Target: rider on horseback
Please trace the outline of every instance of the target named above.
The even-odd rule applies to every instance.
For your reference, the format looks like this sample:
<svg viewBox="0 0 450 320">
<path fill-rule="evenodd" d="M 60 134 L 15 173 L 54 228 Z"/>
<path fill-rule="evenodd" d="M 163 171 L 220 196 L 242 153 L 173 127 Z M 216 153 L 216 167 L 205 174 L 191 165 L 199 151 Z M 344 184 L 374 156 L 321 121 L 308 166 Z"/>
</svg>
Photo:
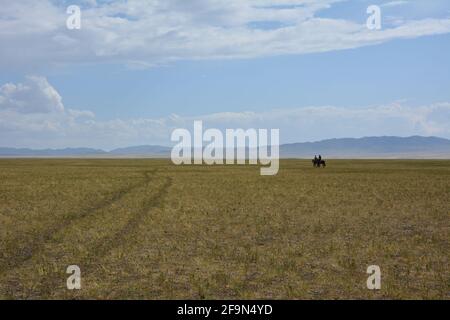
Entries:
<svg viewBox="0 0 450 320">
<path fill-rule="evenodd" d="M 322 158 L 320 154 L 317 158 L 316 154 L 314 158 L 312 161 L 314 167 L 321 167 L 321 166 L 325 167 L 326 165 L 325 160 L 322 160 Z"/>
</svg>

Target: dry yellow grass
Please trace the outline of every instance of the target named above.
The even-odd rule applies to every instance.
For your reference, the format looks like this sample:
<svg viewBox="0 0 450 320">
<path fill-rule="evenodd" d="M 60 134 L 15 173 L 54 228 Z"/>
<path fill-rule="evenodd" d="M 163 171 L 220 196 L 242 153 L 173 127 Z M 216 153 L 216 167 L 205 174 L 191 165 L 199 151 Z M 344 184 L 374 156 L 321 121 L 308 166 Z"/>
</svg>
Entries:
<svg viewBox="0 0 450 320">
<path fill-rule="evenodd" d="M 282 160 L 279 175 L 272 177 L 259 176 L 259 168 L 254 166 L 174 166 L 165 160 L 0 160 L 0 298 L 26 299 L 80 298 L 123 299 L 199 298 L 214 299 L 222 298 L 319 299 L 425 298 L 450 299 L 449 245 L 450 213 L 450 161 L 329 161 L 327 169 L 313 169 L 309 161 Z M 366 288 L 366 267 L 373 264 L 380 265 L 382 273 L 382 290 L 372 292 Z M 70 291 L 66 289 L 66 267 L 73 264 L 79 265 L 82 272 L 82 290 Z"/>
</svg>

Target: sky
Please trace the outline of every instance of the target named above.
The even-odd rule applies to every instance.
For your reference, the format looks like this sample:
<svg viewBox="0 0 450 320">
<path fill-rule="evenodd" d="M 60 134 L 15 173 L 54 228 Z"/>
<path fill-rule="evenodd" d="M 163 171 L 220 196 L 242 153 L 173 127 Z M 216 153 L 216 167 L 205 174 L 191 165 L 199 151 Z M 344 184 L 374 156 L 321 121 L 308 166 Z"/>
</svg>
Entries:
<svg viewBox="0 0 450 320">
<path fill-rule="evenodd" d="M 58 148 L 73 147 L 113 148 L 149 144 L 170 145 L 170 133 L 177 128 L 191 128 L 194 120 L 203 120 L 206 128 L 251 128 L 280 129 L 280 143 L 315 141 L 331 138 L 395 135 L 400 136 L 422 135 L 450 138 L 450 2 L 446 0 L 195 0 L 85 0 L 81 1 L 21 0 L 14 1 L 0 0 L 0 147 Z M 378 5 L 381 13 L 381 30 L 372 30 L 367 27 L 367 7 Z M 81 28 L 70 30 L 66 25 L 70 4 L 81 7 Z"/>
</svg>

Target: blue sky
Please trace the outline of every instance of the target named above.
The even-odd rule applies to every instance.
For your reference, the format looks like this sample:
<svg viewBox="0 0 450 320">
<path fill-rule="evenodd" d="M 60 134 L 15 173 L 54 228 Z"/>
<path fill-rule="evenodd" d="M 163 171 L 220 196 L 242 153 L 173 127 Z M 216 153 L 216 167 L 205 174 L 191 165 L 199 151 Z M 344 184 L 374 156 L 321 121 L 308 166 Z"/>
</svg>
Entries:
<svg viewBox="0 0 450 320">
<path fill-rule="evenodd" d="M 355 137 L 373 135 L 434 135 L 450 138 L 450 3 L 446 1 L 346 1 L 270 0 L 242 2 L 194 0 L 191 5 L 175 0 L 162 5 L 157 1 L 82 1 L 82 29 L 66 30 L 65 25 L 67 1 L 43 1 L 38 4 L 25 0 L 0 10 L 0 45 L 7 49 L 0 53 L 0 146 L 41 148 L 87 146 L 107 149 L 136 144 L 169 144 L 171 129 L 190 126 L 194 119 L 204 120 L 208 126 L 222 128 L 248 127 L 281 128 L 281 142 L 306 141 L 337 137 Z M 382 15 L 382 30 L 366 29 L 367 7 L 372 4 L 380 5 Z M 37 15 L 30 17 L 26 5 L 31 6 Z"/>
<path fill-rule="evenodd" d="M 229 111 L 259 111 L 277 108 L 290 108 L 315 105 L 360 106 L 389 103 L 394 101 L 405 100 L 415 105 L 433 102 L 450 101 L 450 58 L 450 35 L 441 35 L 412 40 L 400 40 L 381 45 L 327 53 L 236 60 L 189 62 L 178 62 L 168 66 L 136 71 L 120 67 L 108 66 L 80 68 L 68 74 L 49 76 L 49 81 L 57 87 L 68 105 L 72 107 L 84 106 L 94 111 L 101 119 L 148 117 L 158 117 L 173 113 L 186 116 Z"/>
</svg>

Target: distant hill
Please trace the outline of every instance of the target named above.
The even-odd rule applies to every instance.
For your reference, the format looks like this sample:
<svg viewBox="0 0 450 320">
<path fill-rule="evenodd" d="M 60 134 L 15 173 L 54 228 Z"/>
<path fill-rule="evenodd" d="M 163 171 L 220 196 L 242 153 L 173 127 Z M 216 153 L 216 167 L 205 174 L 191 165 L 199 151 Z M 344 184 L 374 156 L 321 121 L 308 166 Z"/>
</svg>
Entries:
<svg viewBox="0 0 450 320">
<path fill-rule="evenodd" d="M 283 158 L 311 158 L 315 155 L 321 154 L 325 158 L 441 158 L 450 159 L 450 140 L 444 138 L 415 136 L 403 138 L 399 137 L 386 136 L 384 137 L 346 138 L 325 140 L 316 142 L 285 144 L 280 146 L 280 156 Z M 159 146 L 143 145 L 116 149 L 109 152 L 100 149 L 82 148 L 50 149 L 36 150 L 30 149 L 0 148 L 0 157 L 142 157 L 165 158 L 170 157 L 171 147 Z"/>
<path fill-rule="evenodd" d="M 171 149 L 170 147 L 160 146 L 156 146 L 144 145 L 142 146 L 138 146 L 123 148 L 116 149 L 109 152 L 109 154 L 116 155 L 144 155 L 161 156 L 166 157 L 170 156 Z"/>
<path fill-rule="evenodd" d="M 285 158 L 294 157 L 311 157 L 318 154 L 328 158 L 431 158 L 450 158 L 450 140 L 434 137 L 428 137 L 414 136 L 405 138 L 385 136 L 385 137 L 347 138 L 337 139 L 332 139 L 314 142 L 287 144 L 280 146 L 280 155 Z"/>
<path fill-rule="evenodd" d="M 25 148 L 0 148 L 0 156 L 6 157 L 10 156 L 23 157 L 47 157 L 45 156 L 52 157 L 79 156 L 104 155 L 108 153 L 100 149 L 82 148 L 76 148 L 54 149 L 42 149 L 38 150 Z"/>
</svg>

